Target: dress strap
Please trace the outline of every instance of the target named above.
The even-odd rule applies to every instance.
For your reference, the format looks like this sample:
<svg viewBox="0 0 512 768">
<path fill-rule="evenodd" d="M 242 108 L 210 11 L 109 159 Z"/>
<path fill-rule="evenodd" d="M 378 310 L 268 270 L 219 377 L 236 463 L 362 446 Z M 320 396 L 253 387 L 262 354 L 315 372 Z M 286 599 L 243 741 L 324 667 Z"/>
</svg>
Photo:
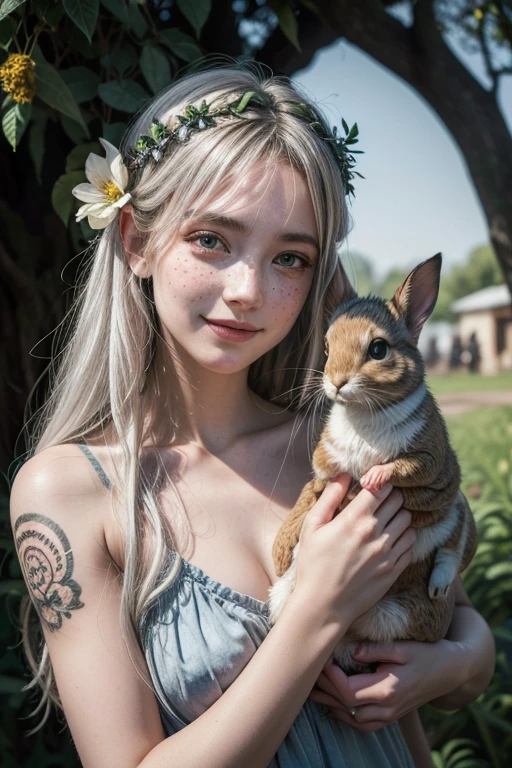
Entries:
<svg viewBox="0 0 512 768">
<path fill-rule="evenodd" d="M 105 472 L 103 468 L 99 462 L 86 444 L 82 443 L 75 444 L 79 447 L 90 462 L 100 478 L 104 486 L 109 490 L 110 490 L 112 486 L 111 482 Z"/>
</svg>

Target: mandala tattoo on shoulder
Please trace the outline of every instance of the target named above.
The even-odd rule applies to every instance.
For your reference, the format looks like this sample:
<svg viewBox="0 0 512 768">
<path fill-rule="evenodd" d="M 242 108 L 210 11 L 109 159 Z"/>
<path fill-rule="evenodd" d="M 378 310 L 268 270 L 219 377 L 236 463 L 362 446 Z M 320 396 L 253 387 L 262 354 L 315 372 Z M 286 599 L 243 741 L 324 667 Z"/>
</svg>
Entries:
<svg viewBox="0 0 512 768">
<path fill-rule="evenodd" d="M 31 596 L 41 619 L 50 631 L 57 631 L 62 625 L 63 617 L 71 619 L 71 612 L 84 606 L 80 599 L 81 587 L 72 578 L 74 560 L 69 541 L 61 527 L 49 518 L 38 514 L 23 514 L 17 520 L 15 526 L 15 538 L 19 559 L 27 581 Z"/>
</svg>

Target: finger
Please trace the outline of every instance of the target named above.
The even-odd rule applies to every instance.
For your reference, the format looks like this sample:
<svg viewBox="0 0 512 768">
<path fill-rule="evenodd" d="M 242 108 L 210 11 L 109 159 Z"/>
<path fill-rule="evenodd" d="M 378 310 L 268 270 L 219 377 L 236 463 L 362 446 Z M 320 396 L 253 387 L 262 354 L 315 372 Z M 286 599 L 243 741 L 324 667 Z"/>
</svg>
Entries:
<svg viewBox="0 0 512 768">
<path fill-rule="evenodd" d="M 412 513 L 402 507 L 398 511 L 389 521 L 385 526 L 383 530 L 383 534 L 389 536 L 391 541 L 395 541 L 410 527 L 412 520 Z"/>
<path fill-rule="evenodd" d="M 395 569 L 398 568 L 401 572 L 412 560 L 413 548 L 417 538 L 416 532 L 411 528 L 407 528 L 407 530 L 394 542 L 392 550 L 393 554 L 396 558 Z"/>
<path fill-rule="evenodd" d="M 359 725 L 368 724 L 378 722 L 386 724 L 389 724 L 397 719 L 398 715 L 395 709 L 389 706 L 375 705 L 366 705 L 355 708 L 355 716 L 354 718 Z"/>
<path fill-rule="evenodd" d="M 325 673 L 321 673 L 316 683 L 316 685 L 323 691 L 340 700 L 340 693 Z"/>
<path fill-rule="evenodd" d="M 347 676 L 337 664 L 330 664 L 323 668 L 328 682 L 334 691 L 334 695 L 345 704 L 351 708 L 354 704 L 354 696 L 351 684 L 351 678 Z"/>
<path fill-rule="evenodd" d="M 340 720 L 360 732 L 373 732 L 381 729 L 389 724 L 389 722 L 377 721 L 379 720 L 367 723 L 359 723 L 355 718 L 338 708 L 331 708 L 329 714 L 336 719 Z"/>
<path fill-rule="evenodd" d="M 396 685 L 397 680 L 396 675 L 391 675 L 388 668 L 369 673 L 354 674 L 349 677 L 336 665 L 332 665 L 326 673 L 335 691 L 331 694 L 349 710 L 353 708 L 358 708 L 363 705 L 374 704 L 376 705 L 388 701 Z"/>
<path fill-rule="evenodd" d="M 382 504 L 394 490 L 392 485 L 387 482 L 379 491 L 370 491 L 362 489 L 347 506 L 344 511 L 344 515 L 351 514 L 357 517 L 358 515 L 371 516 L 375 514 Z M 400 508 L 402 502 L 394 509 L 393 514 Z M 340 515 L 340 521 L 342 516 Z"/>
<path fill-rule="evenodd" d="M 305 517 L 304 522 L 315 527 L 323 525 L 332 520 L 339 505 L 343 500 L 349 487 L 351 480 L 351 474 L 345 473 L 328 482 L 320 497 Z"/>
<path fill-rule="evenodd" d="M 382 502 L 375 514 L 377 525 L 376 531 L 377 535 L 380 535 L 386 527 L 402 508 L 403 502 L 403 495 L 399 489 L 394 488 L 387 498 Z"/>
<path fill-rule="evenodd" d="M 389 679 L 390 674 L 388 669 L 378 670 L 372 673 L 364 673 L 352 675 L 348 678 L 349 682 L 350 693 L 344 696 L 338 695 L 338 700 L 340 700 L 349 708 L 358 707 L 362 705 L 375 704 L 379 704 L 388 699 L 390 687 L 394 683 L 395 677 L 391 682 Z"/>
<path fill-rule="evenodd" d="M 313 689 L 309 695 L 309 699 L 316 703 L 332 707 L 341 707 L 340 703 L 338 699 L 324 692 Z"/>
<path fill-rule="evenodd" d="M 411 545 L 397 558 L 394 565 L 389 573 L 389 574 L 395 581 L 412 562 L 413 556 L 413 549 Z M 401 541 L 408 533 L 407 531 L 398 541 L 394 547 L 398 547 Z M 392 556 L 396 556 L 396 552 L 393 550 Z"/>
</svg>

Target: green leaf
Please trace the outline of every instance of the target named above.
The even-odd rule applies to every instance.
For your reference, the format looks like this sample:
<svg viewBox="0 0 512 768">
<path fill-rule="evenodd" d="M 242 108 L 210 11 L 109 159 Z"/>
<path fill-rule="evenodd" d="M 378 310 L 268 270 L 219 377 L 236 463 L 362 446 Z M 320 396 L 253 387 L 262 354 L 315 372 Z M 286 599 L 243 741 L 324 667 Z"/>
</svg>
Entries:
<svg viewBox="0 0 512 768">
<path fill-rule="evenodd" d="M 102 121 L 102 137 L 104 138 L 116 147 L 120 147 L 121 140 L 125 132 L 126 128 L 126 124 L 119 122 L 107 123 L 104 121 Z"/>
<path fill-rule="evenodd" d="M 192 38 L 179 30 L 174 28 L 159 31 L 159 37 L 162 43 L 177 57 L 187 62 L 191 62 L 200 57 L 202 54 L 200 49 Z"/>
<path fill-rule="evenodd" d="M 13 11 L 18 7 L 23 4 L 26 0 L 4 0 L 0 9 L 0 21 L 6 17 Z"/>
<path fill-rule="evenodd" d="M 40 19 L 46 22 L 55 30 L 64 14 L 64 9 L 60 3 L 54 3 L 49 0 L 32 0 L 32 7 L 34 11 Z"/>
<path fill-rule="evenodd" d="M 211 0 L 177 0 L 177 4 L 179 9 L 194 29 L 198 40 L 202 29 L 211 11 Z"/>
<path fill-rule="evenodd" d="M 90 42 L 83 32 L 75 25 L 71 25 L 69 36 L 66 41 L 70 46 L 72 50 L 79 53 L 86 59 L 97 59 L 104 53 L 102 45 L 97 36 L 94 37 Z"/>
<path fill-rule="evenodd" d="M 79 170 L 84 171 L 86 160 L 90 153 L 94 153 L 101 156 L 104 154 L 100 143 L 97 141 L 79 145 L 73 148 L 66 158 L 66 163 L 65 170 L 66 174 Z"/>
<path fill-rule="evenodd" d="M 107 69 L 112 68 L 122 77 L 125 71 L 129 68 L 138 64 L 138 52 L 135 47 L 125 42 L 121 47 L 118 47 L 102 56 L 100 60 L 102 65 Z"/>
<path fill-rule="evenodd" d="M 240 113 L 243 112 L 252 96 L 253 96 L 255 92 L 246 92 L 242 99 L 236 108 L 236 112 Z"/>
<path fill-rule="evenodd" d="M 127 4 L 124 0 L 101 0 L 101 4 L 116 18 L 124 24 L 129 25 L 130 21 L 129 11 Z"/>
<path fill-rule="evenodd" d="M 139 39 L 143 38 L 148 30 L 148 25 L 137 4 L 132 1 L 128 7 L 129 23 L 130 28 L 132 29 L 134 33 Z"/>
<path fill-rule="evenodd" d="M 42 183 L 42 170 L 45 147 L 45 131 L 48 120 L 50 116 L 47 109 L 42 109 L 34 105 L 32 118 L 28 136 L 28 149 L 33 162 L 37 180 L 40 186 Z"/>
<path fill-rule="evenodd" d="M 22 104 L 16 103 L 8 107 L 2 116 L 2 129 L 5 136 L 9 143 L 15 151 L 27 127 L 32 111 L 32 103 Z"/>
<path fill-rule="evenodd" d="M 171 73 L 168 59 L 161 49 L 150 44 L 146 44 L 143 49 L 140 59 L 140 66 L 143 74 L 154 95 L 171 82 Z"/>
<path fill-rule="evenodd" d="M 63 0 L 63 6 L 66 13 L 73 22 L 85 35 L 90 43 L 98 20 L 99 7 L 99 0 Z"/>
<path fill-rule="evenodd" d="M 79 124 L 88 136 L 89 132 L 79 107 L 74 99 L 70 90 L 55 68 L 46 62 L 38 46 L 35 46 L 32 56 L 35 62 L 36 94 L 41 100 L 58 111 L 67 116 Z"/>
<path fill-rule="evenodd" d="M 64 131 L 73 144 L 77 145 L 85 142 L 91 138 L 89 133 L 85 132 L 81 125 L 80 125 L 63 114 L 59 112 L 58 117 Z"/>
<path fill-rule="evenodd" d="M 100 77 L 96 73 L 84 66 L 77 66 L 60 70 L 60 74 L 70 91 L 77 104 L 80 104 L 91 100 L 97 96 Z"/>
<path fill-rule="evenodd" d="M 57 179 L 51 193 L 51 200 L 53 208 L 63 222 L 66 227 L 68 226 L 69 218 L 75 205 L 75 199 L 71 192 L 72 189 L 79 184 L 87 181 L 85 171 L 72 171 L 61 176 Z"/>
<path fill-rule="evenodd" d="M 270 0 L 269 5 L 276 15 L 278 20 L 279 26 L 281 30 L 294 47 L 300 52 L 301 50 L 298 38 L 298 25 L 296 17 L 291 6 L 287 0 Z"/>
<path fill-rule="evenodd" d="M 143 87 L 136 82 L 128 80 L 120 80 L 100 84 L 98 91 L 101 99 L 110 106 L 116 109 L 130 113 L 136 112 L 150 97 Z"/>
<path fill-rule="evenodd" d="M 13 18 L 8 17 L 0 20 L 0 47 L 4 49 L 4 50 L 8 50 L 16 30 L 16 23 Z"/>
</svg>

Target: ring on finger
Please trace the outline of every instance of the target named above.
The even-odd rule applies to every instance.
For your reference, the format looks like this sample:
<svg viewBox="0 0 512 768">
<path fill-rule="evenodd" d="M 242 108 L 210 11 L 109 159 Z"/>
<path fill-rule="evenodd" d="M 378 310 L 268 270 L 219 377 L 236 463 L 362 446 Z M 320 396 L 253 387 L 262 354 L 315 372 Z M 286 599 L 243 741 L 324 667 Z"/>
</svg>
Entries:
<svg viewBox="0 0 512 768">
<path fill-rule="evenodd" d="M 353 707 L 349 712 L 350 716 L 355 719 L 356 711 Z"/>
</svg>

